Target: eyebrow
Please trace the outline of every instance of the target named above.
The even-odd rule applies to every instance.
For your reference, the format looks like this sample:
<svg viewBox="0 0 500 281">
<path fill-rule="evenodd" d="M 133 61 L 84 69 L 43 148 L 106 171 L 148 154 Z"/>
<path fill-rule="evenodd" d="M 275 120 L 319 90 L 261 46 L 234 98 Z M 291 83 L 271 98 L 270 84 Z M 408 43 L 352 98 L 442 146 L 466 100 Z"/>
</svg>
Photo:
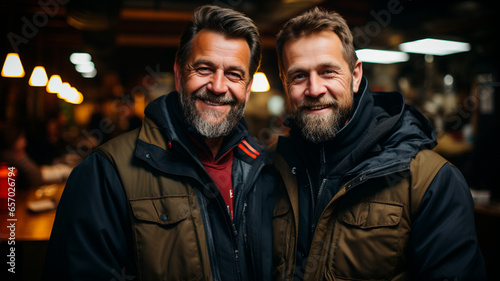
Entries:
<svg viewBox="0 0 500 281">
<path fill-rule="evenodd" d="M 292 66 L 287 70 L 286 75 L 287 80 L 289 80 L 291 77 L 292 76 L 296 73 L 301 72 L 303 71 L 302 67 L 298 66 Z"/>
</svg>

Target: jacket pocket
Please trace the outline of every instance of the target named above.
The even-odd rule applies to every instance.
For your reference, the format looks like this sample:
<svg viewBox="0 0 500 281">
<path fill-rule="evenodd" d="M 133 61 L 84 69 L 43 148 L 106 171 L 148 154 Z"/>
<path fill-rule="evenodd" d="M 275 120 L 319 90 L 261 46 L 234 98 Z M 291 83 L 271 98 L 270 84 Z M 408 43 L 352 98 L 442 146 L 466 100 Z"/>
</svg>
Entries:
<svg viewBox="0 0 500 281">
<path fill-rule="evenodd" d="M 189 217 L 190 214 L 190 210 L 187 196 L 173 196 L 169 197 L 165 197 L 152 199 L 145 199 L 131 200 L 130 202 L 132 211 L 135 218 L 139 220 L 144 221 L 165 225 L 175 224 Z"/>
<path fill-rule="evenodd" d="M 202 261 L 206 259 L 202 253 L 206 253 L 206 246 L 203 227 L 199 214 L 199 210 L 194 209 L 189 199 L 187 195 L 176 195 L 163 197 L 129 200 L 133 221 L 132 225 L 134 233 L 134 238 L 139 280 L 204 280 L 205 265 Z"/>
<path fill-rule="evenodd" d="M 403 208 L 403 204 L 397 203 L 370 202 L 366 203 L 363 203 L 356 207 L 344 210 L 341 219 L 344 223 L 364 229 L 380 227 L 389 227 L 398 225 L 401 219 Z"/>
<path fill-rule="evenodd" d="M 333 254 L 330 258 L 327 275 L 329 274 L 340 280 L 348 279 L 371 280 L 390 280 L 401 265 L 401 261 L 405 259 L 402 252 L 404 240 L 408 238 L 399 230 L 402 220 L 404 205 L 397 202 L 388 202 L 372 201 L 357 203 L 341 210 L 339 214 L 339 219 L 333 239 L 335 239 Z"/>
</svg>

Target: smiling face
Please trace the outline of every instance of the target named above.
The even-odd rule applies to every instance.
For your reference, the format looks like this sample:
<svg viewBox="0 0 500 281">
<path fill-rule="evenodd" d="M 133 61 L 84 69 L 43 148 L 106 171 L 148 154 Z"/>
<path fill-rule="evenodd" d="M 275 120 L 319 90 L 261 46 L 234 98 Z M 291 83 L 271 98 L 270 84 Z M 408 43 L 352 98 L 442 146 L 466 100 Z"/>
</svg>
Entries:
<svg viewBox="0 0 500 281">
<path fill-rule="evenodd" d="M 195 37 L 192 44 L 190 54 L 185 66 L 181 66 L 176 63 L 174 67 L 176 88 L 180 95 L 181 106 L 189 123 L 193 125 L 201 135 L 207 138 L 216 138 L 228 135 L 242 117 L 246 102 L 250 96 L 251 82 L 249 70 L 250 50 L 247 42 L 241 38 L 228 38 L 216 32 L 202 30 Z"/>
<path fill-rule="evenodd" d="M 352 73 L 343 55 L 341 41 L 335 33 L 330 31 L 322 31 L 313 34 L 288 41 L 284 46 L 283 53 L 283 77 L 296 123 L 301 130 L 304 137 L 310 141 L 316 143 L 323 142 L 333 138 L 349 119 L 352 113 L 353 99 L 353 93 L 358 91 L 362 76 L 361 61 L 357 62 Z"/>
</svg>

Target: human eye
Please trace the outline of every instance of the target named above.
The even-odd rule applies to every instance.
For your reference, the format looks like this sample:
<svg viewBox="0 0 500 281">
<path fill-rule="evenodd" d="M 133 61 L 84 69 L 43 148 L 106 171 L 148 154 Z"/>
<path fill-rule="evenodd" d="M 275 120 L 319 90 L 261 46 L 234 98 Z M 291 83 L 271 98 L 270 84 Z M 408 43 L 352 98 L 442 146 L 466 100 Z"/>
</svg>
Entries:
<svg viewBox="0 0 500 281">
<path fill-rule="evenodd" d="M 242 75 L 240 73 L 232 71 L 233 72 L 227 72 L 226 75 L 230 80 L 234 81 L 238 81 L 243 79 Z"/>
<path fill-rule="evenodd" d="M 291 82 L 298 83 L 299 83 L 305 80 L 306 79 L 306 75 L 303 73 L 297 73 L 292 75 L 291 76 Z"/>
<path fill-rule="evenodd" d="M 323 70 L 321 74 L 323 74 L 321 75 L 328 78 L 329 77 L 334 77 L 336 73 L 334 70 L 330 69 L 327 69 Z"/>
<path fill-rule="evenodd" d="M 212 69 L 210 67 L 204 66 L 200 66 L 196 68 L 196 72 L 202 75 L 208 75 L 212 73 Z"/>
</svg>

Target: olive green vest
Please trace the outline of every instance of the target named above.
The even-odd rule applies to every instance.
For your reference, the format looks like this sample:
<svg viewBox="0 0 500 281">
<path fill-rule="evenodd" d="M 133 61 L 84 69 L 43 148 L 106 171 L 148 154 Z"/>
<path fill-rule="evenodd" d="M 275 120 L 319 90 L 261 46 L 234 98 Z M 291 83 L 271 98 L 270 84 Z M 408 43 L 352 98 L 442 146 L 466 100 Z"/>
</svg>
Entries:
<svg viewBox="0 0 500 281">
<path fill-rule="evenodd" d="M 303 278 L 305 280 L 409 280 L 405 250 L 411 231 L 411 226 L 425 192 L 439 170 L 447 161 L 431 150 L 422 150 L 410 163 L 410 173 L 396 175 L 369 181 L 348 191 L 349 187 L 345 186 L 334 196 L 321 215 L 314 234 Z M 273 220 L 274 240 L 273 259 L 274 265 L 273 280 L 292 280 L 294 275 L 298 227 L 298 200 L 297 179 L 282 156 L 277 154 L 274 162 L 282 176 L 285 187 L 280 189 L 275 207 Z"/>
<path fill-rule="evenodd" d="M 96 150 L 108 158 L 115 167 L 124 189 L 127 198 L 134 242 L 135 261 L 137 268 L 137 280 L 212 280 L 208 251 L 206 245 L 205 234 L 197 196 L 192 186 L 192 179 L 162 173 L 134 156 L 137 139 L 157 146 L 167 151 L 169 149 L 159 129 L 150 121 L 146 119 L 146 123 L 141 130 L 135 130 L 112 140 L 101 146 Z"/>
</svg>

